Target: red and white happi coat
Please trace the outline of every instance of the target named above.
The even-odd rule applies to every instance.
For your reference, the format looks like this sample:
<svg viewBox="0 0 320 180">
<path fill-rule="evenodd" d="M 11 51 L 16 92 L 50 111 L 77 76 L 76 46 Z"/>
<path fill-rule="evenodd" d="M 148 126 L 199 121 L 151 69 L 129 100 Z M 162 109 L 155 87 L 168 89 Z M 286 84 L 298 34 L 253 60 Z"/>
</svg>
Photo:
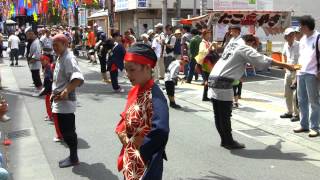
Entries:
<svg viewBox="0 0 320 180">
<path fill-rule="evenodd" d="M 119 171 L 123 170 L 125 180 L 141 180 L 147 168 L 140 154 L 138 147 L 134 144 L 135 138 L 140 137 L 145 137 L 149 133 L 151 129 L 152 117 L 153 113 L 152 98 L 151 89 L 154 83 L 151 79 L 143 88 L 136 86 L 131 89 L 128 95 L 128 99 L 125 111 L 121 115 L 121 119 L 116 129 L 116 134 L 126 134 L 129 139 L 128 144 L 122 148 L 121 152 L 118 159 L 118 169 Z"/>
</svg>

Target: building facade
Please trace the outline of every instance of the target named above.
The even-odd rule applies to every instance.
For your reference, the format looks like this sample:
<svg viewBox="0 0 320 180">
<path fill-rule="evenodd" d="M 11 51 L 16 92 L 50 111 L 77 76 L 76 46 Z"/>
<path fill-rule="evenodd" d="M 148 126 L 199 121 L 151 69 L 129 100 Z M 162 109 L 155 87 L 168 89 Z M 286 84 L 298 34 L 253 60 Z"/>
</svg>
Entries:
<svg viewBox="0 0 320 180">
<path fill-rule="evenodd" d="M 135 31 L 138 36 L 153 28 L 157 23 L 161 22 L 162 12 L 162 6 L 163 0 L 115 0 L 115 27 L 122 33 L 129 28 L 131 28 Z M 181 0 L 181 18 L 187 18 L 188 16 L 193 14 L 194 0 Z M 177 5 L 176 0 L 167 0 L 168 16 L 168 24 L 172 24 L 171 23 L 172 18 L 176 18 L 178 13 L 177 10 Z M 208 9 L 212 9 L 213 5 L 213 0 L 208 0 L 207 5 Z M 199 14 L 200 8 L 200 1 L 196 0 L 197 14 Z"/>
</svg>

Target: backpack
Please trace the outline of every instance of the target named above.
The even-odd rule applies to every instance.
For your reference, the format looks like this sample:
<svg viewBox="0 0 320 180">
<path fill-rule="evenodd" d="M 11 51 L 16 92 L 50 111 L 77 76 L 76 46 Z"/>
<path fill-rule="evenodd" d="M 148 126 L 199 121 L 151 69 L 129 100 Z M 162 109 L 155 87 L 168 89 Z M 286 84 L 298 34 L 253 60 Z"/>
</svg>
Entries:
<svg viewBox="0 0 320 180">
<path fill-rule="evenodd" d="M 320 59 L 319 61 L 320 57 L 319 47 L 318 43 L 320 38 L 320 33 L 317 37 L 316 42 L 316 54 L 317 66 L 317 70 L 320 71 L 320 61 L 319 63 Z"/>
</svg>

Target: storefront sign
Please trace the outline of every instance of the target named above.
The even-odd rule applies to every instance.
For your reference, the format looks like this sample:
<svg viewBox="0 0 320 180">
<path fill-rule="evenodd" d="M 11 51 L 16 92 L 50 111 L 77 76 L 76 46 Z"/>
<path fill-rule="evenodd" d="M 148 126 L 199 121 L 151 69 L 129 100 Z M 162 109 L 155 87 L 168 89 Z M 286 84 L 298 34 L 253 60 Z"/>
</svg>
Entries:
<svg viewBox="0 0 320 180">
<path fill-rule="evenodd" d="M 128 0 L 115 0 L 115 11 L 117 12 L 118 11 L 127 10 L 129 8 L 128 4 Z"/>
<path fill-rule="evenodd" d="M 137 1 L 138 5 L 138 8 L 147 8 L 148 7 L 148 3 L 147 0 L 139 0 Z"/>
<path fill-rule="evenodd" d="M 273 8 L 273 0 L 214 0 L 213 6 L 214 5 L 213 9 L 218 10 L 259 10 L 272 10 Z"/>
</svg>

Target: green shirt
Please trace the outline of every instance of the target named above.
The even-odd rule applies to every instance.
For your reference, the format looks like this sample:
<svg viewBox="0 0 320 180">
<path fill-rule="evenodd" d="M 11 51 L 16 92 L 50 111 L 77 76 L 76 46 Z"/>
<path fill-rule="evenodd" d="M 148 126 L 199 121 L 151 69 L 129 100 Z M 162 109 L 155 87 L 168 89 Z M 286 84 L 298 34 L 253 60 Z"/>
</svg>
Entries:
<svg viewBox="0 0 320 180">
<path fill-rule="evenodd" d="M 199 50 L 199 46 L 202 40 L 202 38 L 198 35 L 197 35 L 193 37 L 190 42 L 190 56 L 192 59 L 198 55 Z"/>
</svg>

